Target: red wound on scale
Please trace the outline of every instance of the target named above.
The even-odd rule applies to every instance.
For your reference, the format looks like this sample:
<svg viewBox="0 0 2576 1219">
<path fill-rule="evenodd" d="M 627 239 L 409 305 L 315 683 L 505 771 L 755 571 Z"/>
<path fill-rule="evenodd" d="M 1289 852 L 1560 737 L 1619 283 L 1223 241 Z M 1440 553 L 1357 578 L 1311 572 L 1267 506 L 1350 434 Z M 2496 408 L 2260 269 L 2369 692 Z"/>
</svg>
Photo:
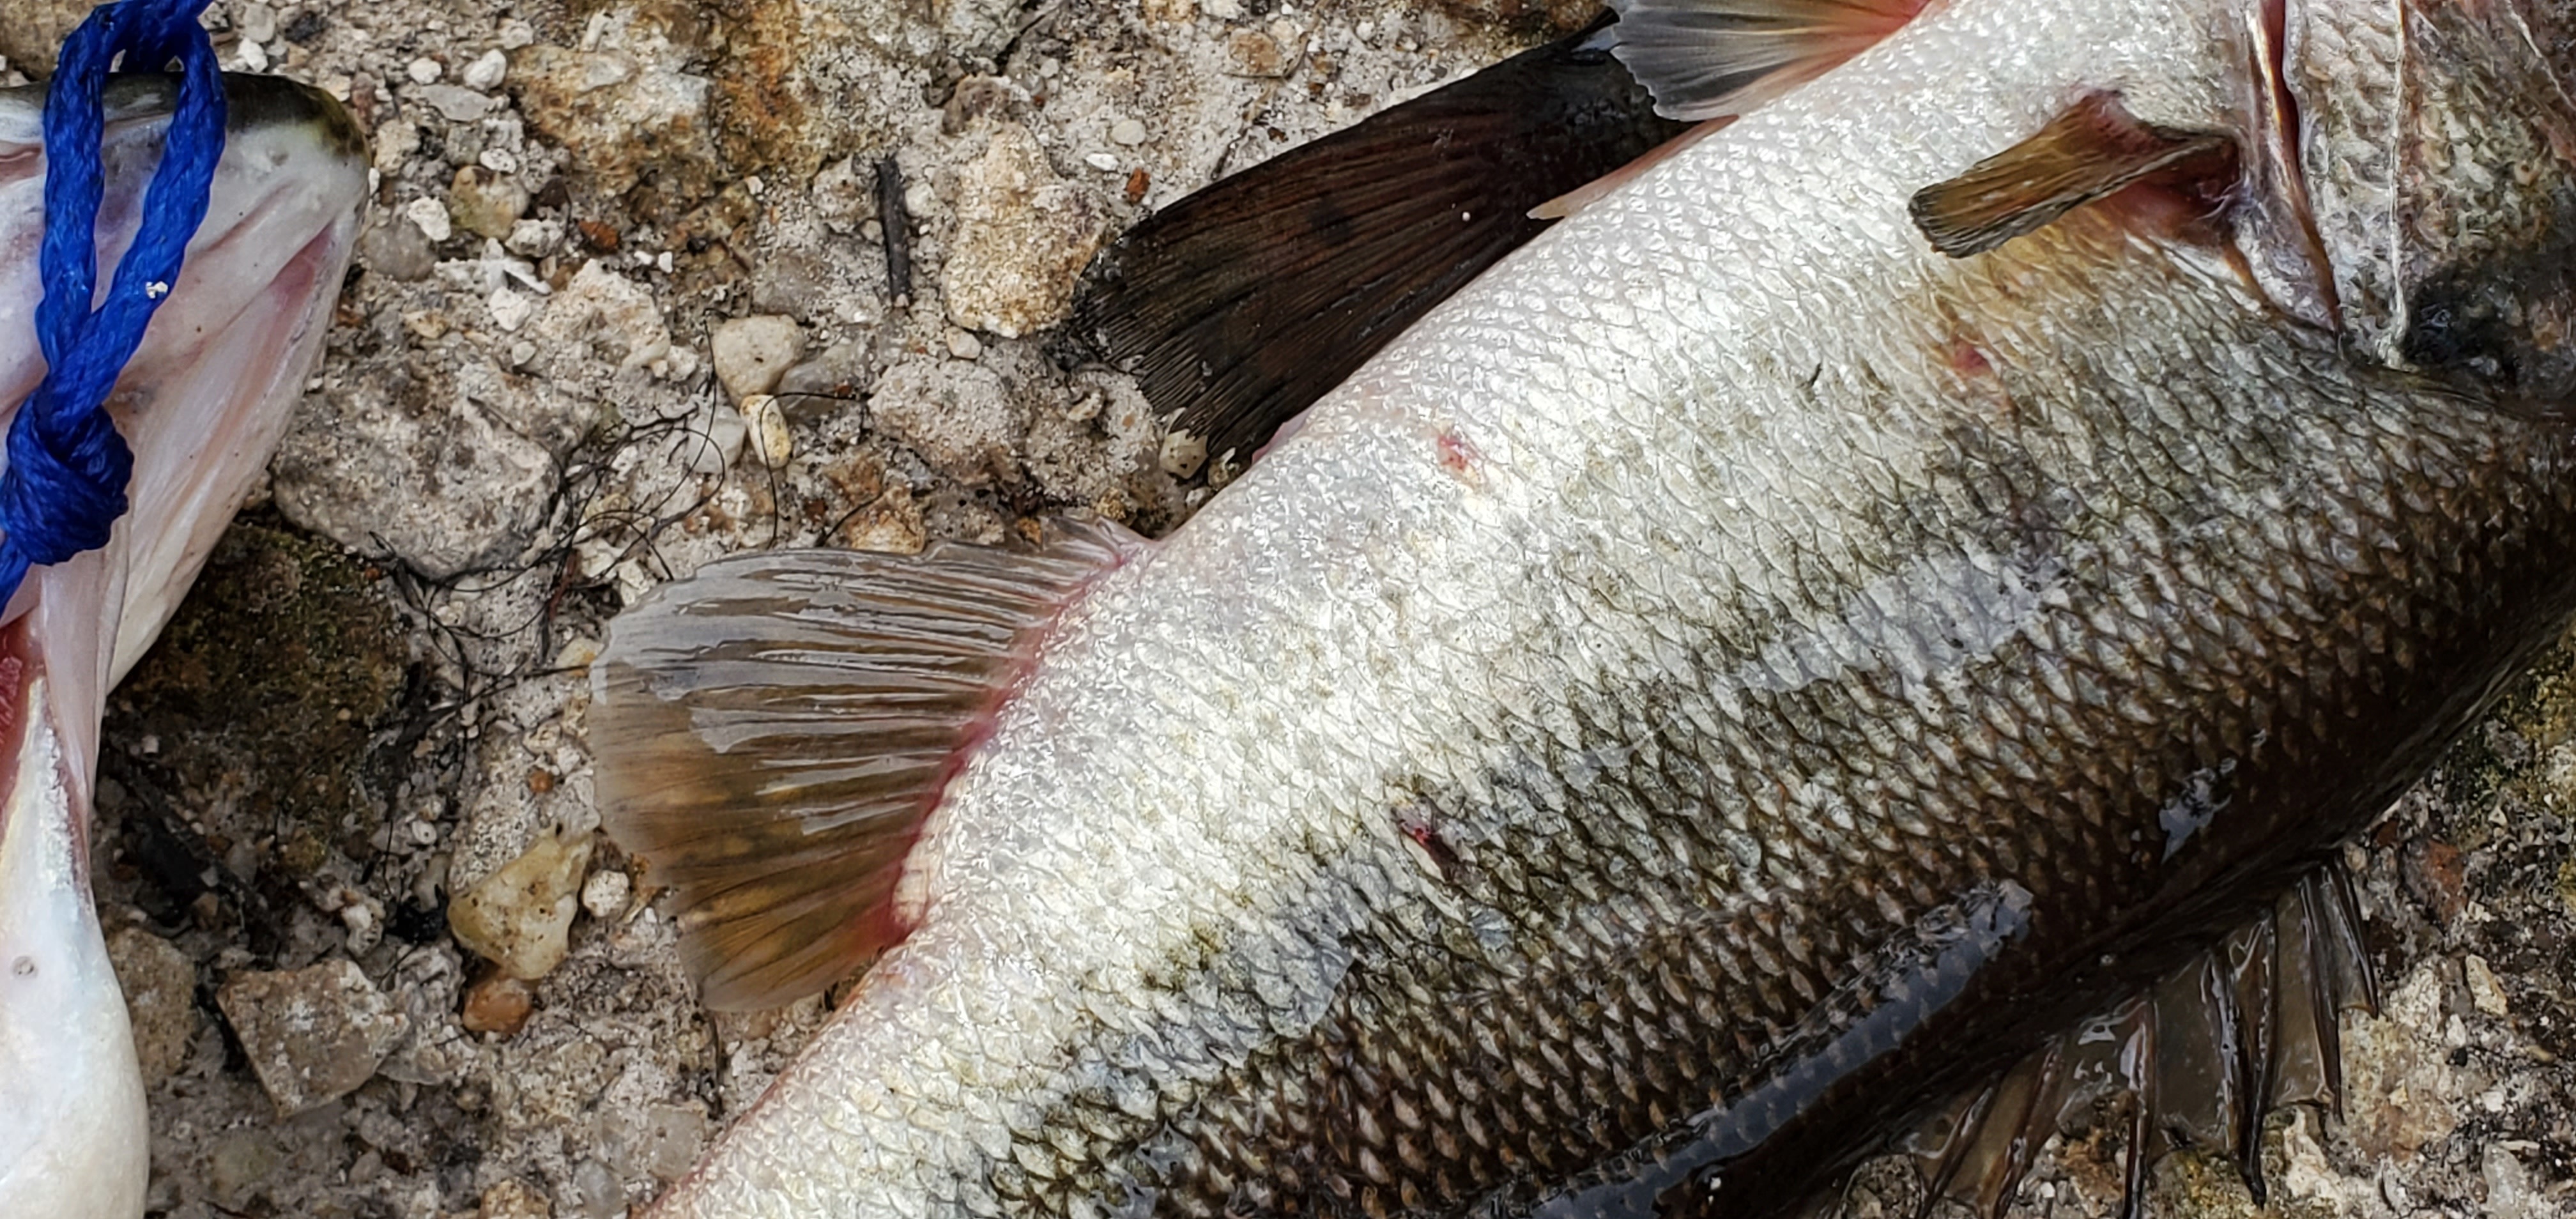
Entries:
<svg viewBox="0 0 2576 1219">
<path fill-rule="evenodd" d="M 816 550 L 745 554 L 661 588 L 616 620 L 594 674 L 592 737 L 602 822 L 622 847 L 646 861 L 648 880 L 678 891 L 683 955 L 712 1008 L 755 1011 L 821 991 L 909 933 L 893 902 L 921 827 L 1032 663 L 1047 628 L 1082 589 L 1142 543 L 1113 524 L 1075 523 L 1036 552 L 943 543 L 913 557 Z"/>
</svg>

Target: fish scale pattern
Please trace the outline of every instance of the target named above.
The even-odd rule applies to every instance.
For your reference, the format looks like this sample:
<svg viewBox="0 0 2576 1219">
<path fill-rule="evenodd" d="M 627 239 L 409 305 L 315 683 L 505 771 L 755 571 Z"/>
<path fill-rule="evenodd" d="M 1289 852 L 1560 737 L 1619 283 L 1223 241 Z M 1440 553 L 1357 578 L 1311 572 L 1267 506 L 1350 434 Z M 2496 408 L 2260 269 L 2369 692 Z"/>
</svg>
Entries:
<svg viewBox="0 0 2576 1219">
<path fill-rule="evenodd" d="M 2384 366 L 2280 316 L 2214 250 L 2166 243 L 2090 209 L 1974 260 L 1940 259 L 1906 223 L 1904 199 L 2026 135 L 2070 94 L 2118 80 L 2131 111 L 2158 123 L 2225 130 L 2239 102 L 2232 8 L 2188 0 L 2056 5 L 1955 0 L 1781 106 L 1756 113 L 1562 225 L 1424 319 L 1158 550 L 1092 585 L 923 830 L 903 878 L 917 923 L 702 1173 L 664 1201 L 667 1216 L 1186 1215 L 1763 1215 L 1903 1121 L 2156 977 L 2254 911 L 2415 771 L 2576 599 L 2576 484 L 2563 429 Z"/>
<path fill-rule="evenodd" d="M 2286 871 L 2379 806 L 2427 736 L 2468 713 L 2462 674 L 2499 671 L 2537 620 L 2564 612 L 2575 483 L 2547 430 L 2351 367 L 2247 317 L 2231 347 L 2100 353 L 1995 326 L 1995 383 L 1912 401 L 1882 398 L 1841 426 L 1934 437 L 1928 456 L 1857 462 L 1853 499 L 1819 498 L 1872 547 L 1828 556 L 1775 513 L 1712 517 L 1701 534 L 1631 535 L 1614 513 L 1582 517 L 1583 479 L 1604 502 L 1637 502 L 1635 479 L 1714 480 L 1731 456 L 1719 430 L 1659 436 L 1659 459 L 1577 474 L 1571 512 L 1601 529 L 1538 539 L 1553 596 L 1531 654 L 1590 658 L 1545 700 L 1499 713 L 1442 755 L 1472 764 L 1406 774 L 1378 807 L 1342 810 L 1402 832 L 1310 841 L 1248 927 L 1147 983 L 1164 1017 L 1130 1033 L 1101 1025 L 992 1183 L 1004 1213 L 1459 1214 L 1478 1207 L 1608 1214 L 1692 1195 L 1690 1171 L 1812 1128 L 1850 1130 L 1853 1113 L 1939 1099 L 1885 1092 L 1901 1071 L 1968 1084 L 1978 1059 L 1922 1074 L 1923 1046 L 2026 1045 L 2073 1017 L 2047 996 L 2133 984 L 2276 889 L 2211 884 Z M 1994 318 L 1993 282 L 2059 275 L 2051 295 L 2118 309 L 2177 295 L 2190 274 L 2168 255 L 2078 223 L 1957 290 L 1962 311 Z M 1769 544 L 1803 556 L 1790 578 L 1728 583 L 1727 563 Z M 1846 1138 L 1807 1168 L 1849 1158 Z"/>
</svg>

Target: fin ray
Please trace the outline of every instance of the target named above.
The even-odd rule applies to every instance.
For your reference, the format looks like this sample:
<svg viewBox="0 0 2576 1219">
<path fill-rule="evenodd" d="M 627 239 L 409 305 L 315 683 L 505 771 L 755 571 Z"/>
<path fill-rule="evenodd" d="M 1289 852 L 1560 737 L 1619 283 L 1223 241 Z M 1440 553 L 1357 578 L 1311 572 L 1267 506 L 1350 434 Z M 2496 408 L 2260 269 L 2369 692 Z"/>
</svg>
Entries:
<svg viewBox="0 0 2576 1219">
<path fill-rule="evenodd" d="M 648 879 L 678 891 L 684 957 L 716 1009 L 772 1007 L 824 988 L 903 936 L 891 901 L 916 832 L 1060 608 L 1139 543 L 1114 525 L 1074 524 L 1037 552 L 942 543 L 913 558 L 828 550 L 759 553 L 723 560 L 658 590 L 614 621 L 593 678 L 592 740 L 603 823 L 620 845 L 646 861 Z"/>
<path fill-rule="evenodd" d="M 2325 865 L 2214 944 L 2193 954 L 2138 993 L 2098 1014 L 1931 1114 L 1904 1147 L 1925 1190 L 1924 1213 L 1945 1199 L 1991 1217 L 2008 1208 L 2039 1145 L 2107 1096 L 2127 1110 L 2128 1140 L 2124 1157 L 2122 1215 L 2142 1215 L 2151 1165 L 2181 1145 L 2208 1145 L 2234 1162 L 2258 1206 L 2269 1192 L 2260 1158 L 2265 1117 L 2284 1104 L 2340 1105 L 2339 1018 L 2344 1009 L 2369 1006 L 2373 986 L 2342 869 Z"/>
<path fill-rule="evenodd" d="M 1613 33 L 1615 52 L 1656 99 L 1659 114 L 1694 121 L 1741 115 L 1827 72 L 1905 24 L 1923 7 L 1922 0 L 1627 0 Z"/>
<path fill-rule="evenodd" d="M 1177 431 L 1202 439 L 1216 463 L 1246 461 L 1287 421 L 1342 381 L 1414 320 L 1549 225 L 1529 211 L 1626 165 L 1685 129 L 1653 115 L 1651 100 L 1600 42 L 1596 27 L 1522 54 L 1212 184 L 1140 222 L 1104 257 L 1078 310 L 1077 322 L 1109 357 L 1136 373 L 1145 396 Z"/>
<path fill-rule="evenodd" d="M 2068 107 L 2028 139 L 1979 162 L 1960 175 L 1917 192 L 1908 205 L 1916 225 L 1936 249 L 1955 258 L 1979 254 L 2047 226 L 2079 206 L 2109 197 L 2131 186 L 2164 176 L 2190 182 L 2233 182 L 2236 176 L 2236 145 L 2223 135 L 2168 130 L 2138 122 L 2112 94 L 2096 93 Z"/>
</svg>

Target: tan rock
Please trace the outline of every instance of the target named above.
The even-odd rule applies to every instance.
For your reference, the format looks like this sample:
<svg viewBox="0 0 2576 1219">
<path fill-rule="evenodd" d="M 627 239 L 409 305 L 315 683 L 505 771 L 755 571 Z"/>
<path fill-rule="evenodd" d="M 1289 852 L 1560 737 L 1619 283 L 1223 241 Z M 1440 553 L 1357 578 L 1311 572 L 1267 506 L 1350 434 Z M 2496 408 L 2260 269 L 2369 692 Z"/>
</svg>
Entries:
<svg viewBox="0 0 2576 1219">
<path fill-rule="evenodd" d="M 200 1020 L 195 1005 L 196 970 L 192 958 L 168 941 L 142 928 L 123 927 L 108 935 L 107 950 L 125 998 L 143 1079 L 148 1089 L 169 1077 L 183 1062 Z"/>
<path fill-rule="evenodd" d="M 949 317 L 959 326 L 1015 338 L 1052 325 L 1068 316 L 1078 278 L 1100 247 L 1107 229 L 1101 209 L 1081 190 L 1057 176 L 1032 135 L 1017 123 L 995 123 L 985 153 L 960 171 L 958 221 L 943 270 L 942 289 Z"/>
<path fill-rule="evenodd" d="M 521 979 L 536 979 L 552 971 L 567 955 L 569 930 L 578 908 L 578 894 L 593 849 L 589 832 L 568 834 L 560 826 L 540 837 L 525 853 L 505 864 L 453 899 L 449 912 L 450 927 L 459 944 L 498 965 L 504 974 Z"/>
<path fill-rule="evenodd" d="M 496 973 L 470 988 L 466 993 L 460 1015 L 460 1023 L 468 1032 L 496 1034 L 505 1038 L 514 1036 L 522 1029 L 533 1012 L 535 990 L 527 981 Z"/>
<path fill-rule="evenodd" d="M 775 390 L 785 372 L 801 357 L 804 346 L 803 332 L 791 318 L 773 315 L 759 315 L 725 320 L 714 327 L 711 336 L 712 359 L 716 375 L 734 401 L 739 404 L 754 396 L 768 394 Z"/>
<path fill-rule="evenodd" d="M 239 1040 L 254 1072 L 283 1115 L 292 1116 L 346 1095 L 365 1082 L 407 1031 L 408 1022 L 396 1005 L 351 960 L 336 957 L 298 971 L 249 972 L 236 976 L 218 992 L 217 1003 Z"/>
</svg>

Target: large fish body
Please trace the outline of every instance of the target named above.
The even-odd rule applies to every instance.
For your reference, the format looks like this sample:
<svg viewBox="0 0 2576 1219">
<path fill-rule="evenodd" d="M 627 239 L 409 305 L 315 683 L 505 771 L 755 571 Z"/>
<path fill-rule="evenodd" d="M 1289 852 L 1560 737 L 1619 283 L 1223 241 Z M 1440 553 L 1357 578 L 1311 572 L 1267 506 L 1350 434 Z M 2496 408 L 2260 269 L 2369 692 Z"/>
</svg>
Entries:
<svg viewBox="0 0 2576 1219">
<path fill-rule="evenodd" d="M 346 113 L 326 95 L 271 78 L 227 77 L 228 141 L 184 269 L 108 404 L 135 456 L 127 511 L 108 546 L 31 573 L 0 621 L 0 748 L 6 748 L 0 807 L 0 1214 L 89 1219 L 131 1219 L 143 1212 L 149 1149 L 144 1093 L 119 986 L 108 959 L 89 889 L 89 809 L 99 726 L 107 692 L 158 635 L 281 436 L 321 346 L 355 235 L 367 178 L 361 138 Z M 21 404 L 45 374 L 32 320 L 41 293 L 36 252 L 44 221 L 40 89 L 0 91 L 0 403 Z M 100 265 L 110 267 L 133 235 L 174 92 L 160 77 L 118 77 L 108 86 Z"/>
<path fill-rule="evenodd" d="M 1167 540 L 1090 543 L 1100 572 L 1030 618 L 1035 645 L 900 863 L 883 917 L 905 929 L 810 1047 L 653 1213 L 667 1217 L 1578 1213 L 1627 1197 L 1761 1214 L 1913 1106 L 1974 1082 L 2254 908 L 2404 787 L 2576 604 L 2576 452 L 2565 417 L 2565 250 L 2576 240 L 2565 4 L 1955 0 L 1572 217 L 1434 311 Z M 598 716 L 603 798 L 619 832 L 694 794 L 673 750 L 714 771 L 755 752 L 784 788 L 811 778 L 729 713 L 789 663 L 748 633 L 767 615 L 778 651 L 823 657 L 891 560 L 750 557 L 678 586 L 613 629 Z M 2153 129 L 2221 133 L 2242 153 L 2224 227 L 2166 222 L 2181 204 L 2122 195 L 1971 259 L 1934 252 L 1907 202 L 2105 92 Z M 2305 201 L 2267 196 L 2263 148 L 2288 147 Z"/>
</svg>

